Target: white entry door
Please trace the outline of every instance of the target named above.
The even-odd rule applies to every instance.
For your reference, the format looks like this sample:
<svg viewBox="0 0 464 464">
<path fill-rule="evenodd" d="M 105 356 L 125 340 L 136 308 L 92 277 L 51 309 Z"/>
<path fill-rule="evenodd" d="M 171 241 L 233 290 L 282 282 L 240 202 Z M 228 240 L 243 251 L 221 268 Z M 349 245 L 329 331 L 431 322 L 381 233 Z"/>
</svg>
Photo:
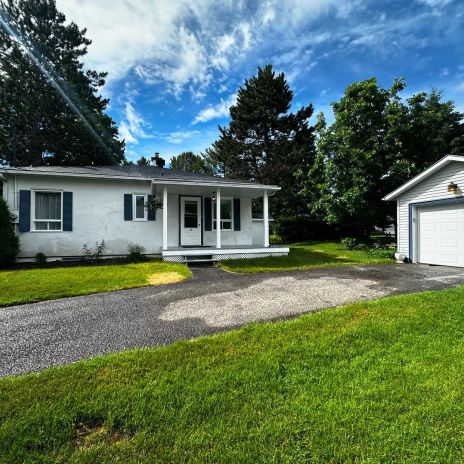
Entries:
<svg viewBox="0 0 464 464">
<path fill-rule="evenodd" d="M 418 262 L 423 263 L 441 265 L 464 267 L 464 204 L 452 205 L 446 205 L 420 208 L 418 211 Z"/>
<path fill-rule="evenodd" d="M 181 197 L 180 226 L 180 232 L 181 246 L 201 246 L 202 230 L 201 225 L 202 221 L 201 214 L 201 198 L 197 197 Z"/>
</svg>

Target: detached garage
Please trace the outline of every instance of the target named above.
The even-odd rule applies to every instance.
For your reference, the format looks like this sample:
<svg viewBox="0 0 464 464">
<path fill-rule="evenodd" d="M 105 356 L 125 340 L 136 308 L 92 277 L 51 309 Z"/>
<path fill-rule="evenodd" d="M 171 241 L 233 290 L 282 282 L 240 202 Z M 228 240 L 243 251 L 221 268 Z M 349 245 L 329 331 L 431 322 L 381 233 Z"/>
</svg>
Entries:
<svg viewBox="0 0 464 464">
<path fill-rule="evenodd" d="M 464 157 L 451 155 L 442 159 L 425 171 L 400 187 L 383 199 L 387 201 L 397 200 L 397 259 L 405 260 L 416 263 L 464 267 L 464 192 Z"/>
</svg>

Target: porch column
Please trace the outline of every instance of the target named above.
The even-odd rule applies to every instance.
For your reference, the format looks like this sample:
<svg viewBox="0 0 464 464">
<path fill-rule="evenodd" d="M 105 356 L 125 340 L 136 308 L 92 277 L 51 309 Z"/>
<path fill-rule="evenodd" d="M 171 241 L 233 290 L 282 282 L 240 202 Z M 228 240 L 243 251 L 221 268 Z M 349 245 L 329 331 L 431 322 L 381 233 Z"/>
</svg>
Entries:
<svg viewBox="0 0 464 464">
<path fill-rule="evenodd" d="M 216 248 L 221 248 L 221 192 L 220 188 L 217 188 L 216 195 Z"/>
<path fill-rule="evenodd" d="M 163 250 L 167 250 L 168 248 L 168 217 L 167 213 L 168 209 L 168 199 L 167 186 L 164 186 L 163 189 Z"/>
<path fill-rule="evenodd" d="M 263 194 L 263 215 L 264 237 L 264 247 L 269 247 L 269 224 L 268 203 L 268 192 L 265 190 Z"/>
</svg>

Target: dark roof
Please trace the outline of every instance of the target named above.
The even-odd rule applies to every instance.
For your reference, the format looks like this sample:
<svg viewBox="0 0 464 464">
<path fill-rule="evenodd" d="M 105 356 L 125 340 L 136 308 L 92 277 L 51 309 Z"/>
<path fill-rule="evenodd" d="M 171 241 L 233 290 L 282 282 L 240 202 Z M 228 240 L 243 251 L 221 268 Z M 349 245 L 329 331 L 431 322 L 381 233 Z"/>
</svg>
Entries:
<svg viewBox="0 0 464 464">
<path fill-rule="evenodd" d="M 34 172 L 38 172 L 58 174 L 88 175 L 103 176 L 117 176 L 126 177 L 160 179 L 194 181 L 205 181 L 231 183 L 242 183 L 256 184 L 252 182 L 236 179 L 231 179 L 177 170 L 173 170 L 154 166 L 150 166 L 129 165 L 127 166 L 96 166 L 74 167 L 50 166 L 30 167 L 4 168 L 7 170 L 13 170 Z"/>
</svg>

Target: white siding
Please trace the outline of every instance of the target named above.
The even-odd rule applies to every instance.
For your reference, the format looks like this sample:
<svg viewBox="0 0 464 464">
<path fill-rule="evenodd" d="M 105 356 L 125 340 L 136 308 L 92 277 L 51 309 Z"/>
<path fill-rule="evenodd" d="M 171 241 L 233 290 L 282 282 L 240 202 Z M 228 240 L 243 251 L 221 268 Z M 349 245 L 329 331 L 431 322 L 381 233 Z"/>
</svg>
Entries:
<svg viewBox="0 0 464 464">
<path fill-rule="evenodd" d="M 409 257 L 409 204 L 412 203 L 454 198 L 463 196 L 463 192 L 459 189 L 457 193 L 451 193 L 446 190 L 450 182 L 454 182 L 461 188 L 464 188 L 464 163 L 460 162 L 452 162 L 431 176 L 427 178 L 400 196 L 397 203 L 398 233 L 398 251 Z"/>
<path fill-rule="evenodd" d="M 252 230 L 252 244 L 258 246 L 264 246 L 264 224 L 262 219 L 253 219 Z"/>
<path fill-rule="evenodd" d="M 69 232 L 53 232 L 33 231 L 20 234 L 20 258 L 32 258 L 39 252 L 45 253 L 48 257 L 81 256 L 83 243 L 87 243 L 90 247 L 94 247 L 96 241 L 106 240 L 105 255 L 122 255 L 127 254 L 129 242 L 142 245 L 148 254 L 161 254 L 162 244 L 162 210 L 157 210 L 156 221 L 124 221 L 124 194 L 131 193 L 152 194 L 150 181 L 108 180 L 37 176 L 17 176 L 16 190 L 13 176 L 7 177 L 6 199 L 11 211 L 18 216 L 19 190 L 47 189 L 73 192 L 73 230 Z M 222 232 L 222 245 L 252 245 L 252 219 L 250 198 L 241 198 L 241 231 Z M 168 193 L 168 247 L 175 247 L 179 245 L 179 193 Z M 216 231 L 204 233 L 204 245 L 216 245 Z M 200 194 L 193 185 L 191 195 Z"/>
<path fill-rule="evenodd" d="M 256 218 L 252 220 L 252 244 L 258 246 L 264 246 L 264 227 L 263 220 L 264 219 Z M 270 219 L 270 230 L 273 222 L 273 219 Z"/>
</svg>

